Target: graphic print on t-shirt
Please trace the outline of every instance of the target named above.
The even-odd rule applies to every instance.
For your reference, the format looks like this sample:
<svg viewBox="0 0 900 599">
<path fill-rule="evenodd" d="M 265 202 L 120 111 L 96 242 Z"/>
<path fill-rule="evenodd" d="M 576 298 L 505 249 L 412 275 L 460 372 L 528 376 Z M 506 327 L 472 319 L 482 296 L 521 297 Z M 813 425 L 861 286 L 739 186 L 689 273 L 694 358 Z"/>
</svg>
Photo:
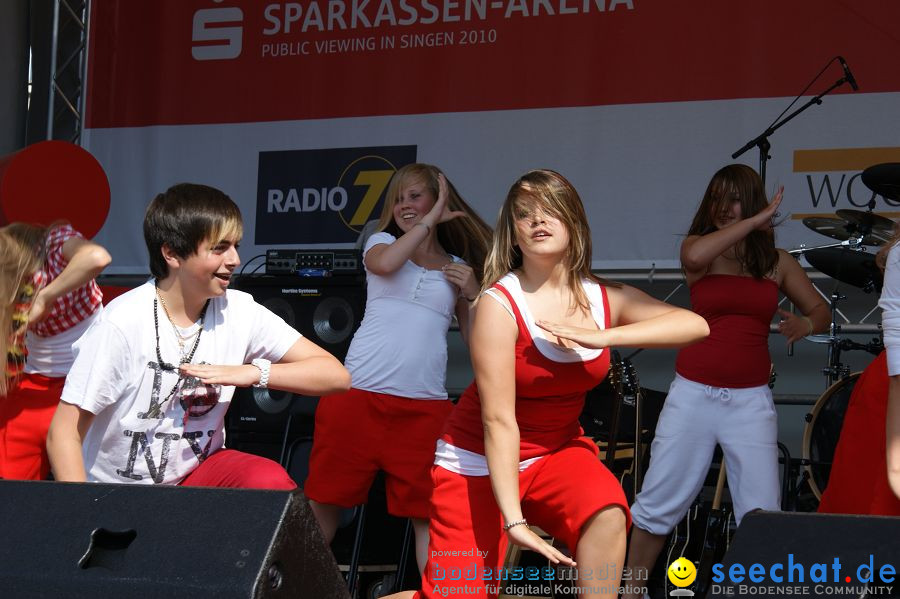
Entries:
<svg viewBox="0 0 900 599">
<path fill-rule="evenodd" d="M 149 474 L 154 483 L 162 483 L 165 479 L 165 473 L 174 443 L 176 448 L 182 438 L 187 442 L 198 461 L 202 463 L 208 457 L 210 446 L 215 430 L 186 431 L 189 420 L 202 418 L 218 405 L 222 386 L 205 384 L 195 377 L 180 375 L 168 395 L 161 399 L 162 377 L 164 370 L 159 363 L 151 361 L 146 366 L 153 371 L 153 380 L 147 411 L 137 413 L 138 419 L 161 421 L 165 419 L 167 410 L 173 412 L 176 405 L 181 407 L 184 415 L 180 418 L 172 417 L 172 427 L 182 432 L 154 432 L 150 429 L 144 431 L 124 430 L 123 435 L 132 438 L 125 468 L 115 470 L 119 476 L 133 480 L 142 480 L 144 475 L 133 472 L 139 453 L 144 457 Z M 153 448 L 158 446 L 159 462 L 155 461 Z M 201 448 L 201 438 L 207 437 L 206 443 Z"/>
</svg>

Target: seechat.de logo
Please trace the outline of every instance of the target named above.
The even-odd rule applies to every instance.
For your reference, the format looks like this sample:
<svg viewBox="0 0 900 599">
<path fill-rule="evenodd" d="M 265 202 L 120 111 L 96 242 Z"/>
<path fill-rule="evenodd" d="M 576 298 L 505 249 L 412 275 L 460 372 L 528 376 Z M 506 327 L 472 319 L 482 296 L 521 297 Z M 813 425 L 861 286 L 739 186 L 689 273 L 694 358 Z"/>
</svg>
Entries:
<svg viewBox="0 0 900 599">
<path fill-rule="evenodd" d="M 237 58 L 242 52 L 243 14 L 242 9 L 235 7 L 222 7 L 197 10 L 193 15 L 192 38 L 191 52 L 194 59 L 199 61 L 214 60 L 224 60 Z M 218 4 L 223 0 L 212 0 Z"/>
</svg>

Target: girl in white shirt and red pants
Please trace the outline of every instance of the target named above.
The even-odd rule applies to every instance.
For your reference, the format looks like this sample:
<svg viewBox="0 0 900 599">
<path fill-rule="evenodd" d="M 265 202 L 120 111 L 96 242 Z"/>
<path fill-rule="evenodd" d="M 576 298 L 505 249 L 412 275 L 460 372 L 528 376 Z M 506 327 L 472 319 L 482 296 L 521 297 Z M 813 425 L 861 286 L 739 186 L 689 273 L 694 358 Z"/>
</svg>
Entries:
<svg viewBox="0 0 900 599">
<path fill-rule="evenodd" d="M 390 181 L 377 233 L 368 239 L 363 253 L 367 276 L 367 300 L 364 318 L 352 341 L 344 364 L 353 378 L 350 392 L 323 397 L 318 404 L 309 476 L 303 488 L 328 542 L 334 537 L 341 509 L 364 503 L 377 471 L 385 471 L 388 510 L 392 515 L 412 518 L 416 539 L 416 557 L 421 570 L 426 560 L 431 483 L 430 469 L 434 459 L 435 443 L 452 408 L 445 386 L 447 362 L 446 336 L 454 313 L 465 341 L 468 336 L 469 310 L 480 289 L 481 272 L 491 233 L 489 227 L 462 199 L 438 168 L 416 163 L 399 169 Z"/>
</svg>

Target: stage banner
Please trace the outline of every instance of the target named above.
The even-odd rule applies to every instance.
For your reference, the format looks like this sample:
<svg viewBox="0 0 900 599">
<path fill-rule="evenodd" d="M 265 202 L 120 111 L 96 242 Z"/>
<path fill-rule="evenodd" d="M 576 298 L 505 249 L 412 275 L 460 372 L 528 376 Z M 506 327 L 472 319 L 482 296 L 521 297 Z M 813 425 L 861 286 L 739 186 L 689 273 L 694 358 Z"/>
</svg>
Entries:
<svg viewBox="0 0 900 599">
<path fill-rule="evenodd" d="M 892 66 L 900 52 L 900 3 L 877 0 L 735 0 L 730 2 L 647 0 L 308 0 L 293 2 L 237 0 L 92 0 L 84 145 L 107 170 L 113 199 L 98 239 L 113 251 L 115 272 L 145 272 L 147 259 L 138 235 L 146 202 L 175 182 L 194 181 L 220 187 L 240 204 L 246 223 L 242 251 L 247 259 L 273 247 L 350 246 L 366 221 L 378 218 L 385 183 L 395 169 L 414 160 L 439 165 L 483 218 L 492 223 L 510 184 L 528 168 L 551 167 L 570 178 L 584 199 L 594 235 L 594 266 L 600 268 L 676 267 L 680 242 L 710 176 L 749 140 L 763 132 L 799 93 L 804 96 L 794 109 L 839 82 L 851 68 L 860 91 L 845 82 L 772 135 L 767 187 L 786 186 L 784 210 L 793 214 L 778 228 L 780 246 L 823 241 L 802 225 L 800 215 L 825 214 L 863 204 L 870 198 L 857 176 L 868 164 L 900 160 L 900 71 Z M 754 147 L 738 160 L 756 166 L 760 151 Z M 840 159 L 822 161 L 819 151 L 837 152 Z M 880 197 L 877 210 L 892 210 Z"/>
</svg>

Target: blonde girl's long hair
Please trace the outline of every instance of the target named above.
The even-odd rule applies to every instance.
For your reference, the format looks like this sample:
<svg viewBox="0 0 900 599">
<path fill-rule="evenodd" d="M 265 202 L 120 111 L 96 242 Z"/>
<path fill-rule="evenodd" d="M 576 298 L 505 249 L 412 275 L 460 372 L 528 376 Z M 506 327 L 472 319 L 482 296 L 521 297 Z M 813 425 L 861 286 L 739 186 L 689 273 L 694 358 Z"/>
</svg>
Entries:
<svg viewBox="0 0 900 599">
<path fill-rule="evenodd" d="M 482 280 L 486 255 L 491 241 L 492 233 L 490 228 L 482 218 L 465 202 L 448 177 L 448 209 L 452 211 L 462 211 L 467 215 L 436 225 L 437 239 L 444 250 L 463 259 L 473 269 L 478 281 Z M 439 193 L 439 184 L 438 175 L 442 173 L 437 167 L 428 164 L 414 163 L 402 167 L 395 172 L 391 179 L 386 192 L 383 208 L 377 226 L 377 231 L 385 231 L 398 238 L 404 234 L 394 220 L 393 210 L 403 190 L 413 183 L 423 181 L 436 200 Z"/>
<path fill-rule="evenodd" d="M 547 168 L 527 172 L 514 182 L 500 211 L 491 248 L 486 262 L 482 291 L 489 288 L 509 272 L 522 266 L 522 254 L 516 243 L 515 224 L 517 217 L 537 208 L 560 220 L 569 233 L 570 243 L 565 259 L 569 275 L 567 283 L 577 306 L 585 310 L 590 310 L 590 304 L 582 285 L 582 279 L 588 279 L 607 286 L 619 286 L 619 284 L 596 277 L 591 271 L 592 249 L 591 236 L 583 203 L 573 185 L 560 174 Z"/>
<path fill-rule="evenodd" d="M 27 315 L 29 297 L 23 306 L 23 298 L 26 287 L 30 285 L 34 274 L 41 268 L 44 260 L 46 235 L 48 228 L 24 223 L 13 223 L 0 229 L 0 325 L 3 329 L 0 339 L 0 354 L 8 361 L 0 378 L 0 397 L 6 396 L 14 379 L 7 376 L 10 357 L 9 352 L 24 333 L 27 322 L 18 318 L 14 321 L 17 311 L 25 310 Z"/>
</svg>

